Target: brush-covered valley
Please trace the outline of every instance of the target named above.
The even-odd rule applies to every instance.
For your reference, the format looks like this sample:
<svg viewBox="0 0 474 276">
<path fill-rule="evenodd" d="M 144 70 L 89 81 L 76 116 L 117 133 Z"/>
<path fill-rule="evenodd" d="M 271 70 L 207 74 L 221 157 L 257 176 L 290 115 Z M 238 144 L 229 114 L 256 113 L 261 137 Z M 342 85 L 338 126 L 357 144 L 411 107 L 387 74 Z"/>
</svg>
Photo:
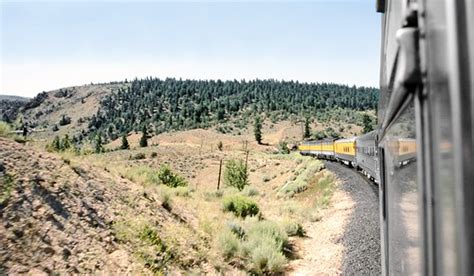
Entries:
<svg viewBox="0 0 474 276">
<path fill-rule="evenodd" d="M 90 274 L 95 273 L 144 275 L 217 274 L 288 274 L 303 275 L 377 272 L 370 256 L 351 255 L 355 242 L 362 242 L 367 246 L 377 246 L 374 240 L 365 241 L 362 233 L 351 231 L 356 211 L 367 199 L 354 196 L 352 185 L 363 180 L 361 176 L 328 162 L 300 155 L 296 147 L 301 140 L 350 137 L 372 130 L 376 124 L 375 111 L 379 91 L 372 88 L 327 84 L 287 82 L 271 80 L 239 81 L 202 81 L 148 78 L 139 80 L 77 86 L 39 93 L 34 99 L 0 99 L 0 211 L 2 219 L 0 226 L 0 274 Z M 349 265 L 358 258 L 367 258 L 364 270 L 356 270 Z M 357 225 L 366 218 L 355 218 Z"/>
</svg>

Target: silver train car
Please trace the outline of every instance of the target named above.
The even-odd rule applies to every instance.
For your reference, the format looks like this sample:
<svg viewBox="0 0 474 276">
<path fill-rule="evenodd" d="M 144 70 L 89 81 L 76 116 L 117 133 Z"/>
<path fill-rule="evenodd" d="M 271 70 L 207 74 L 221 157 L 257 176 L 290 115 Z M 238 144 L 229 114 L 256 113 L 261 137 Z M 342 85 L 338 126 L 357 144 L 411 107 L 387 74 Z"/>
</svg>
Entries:
<svg viewBox="0 0 474 276">
<path fill-rule="evenodd" d="M 474 87 L 474 0 L 377 0 L 377 9 L 382 15 L 382 43 L 378 124 L 376 137 L 380 177 L 379 183 L 382 251 L 382 270 L 384 275 L 474 275 Z"/>
<path fill-rule="evenodd" d="M 379 182 L 379 173 L 377 151 L 376 140 L 376 131 L 372 131 L 364 135 L 362 135 L 356 138 L 356 165 L 358 170 L 359 170 L 371 180 L 377 183 Z"/>
</svg>

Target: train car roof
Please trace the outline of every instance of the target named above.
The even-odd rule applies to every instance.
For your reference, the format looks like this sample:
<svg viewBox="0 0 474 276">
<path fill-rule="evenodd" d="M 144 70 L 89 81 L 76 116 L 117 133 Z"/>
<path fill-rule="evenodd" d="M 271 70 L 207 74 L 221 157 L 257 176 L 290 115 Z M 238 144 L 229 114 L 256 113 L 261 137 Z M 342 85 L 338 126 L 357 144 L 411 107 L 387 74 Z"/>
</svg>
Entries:
<svg viewBox="0 0 474 276">
<path fill-rule="evenodd" d="M 301 144 L 315 144 L 321 141 L 315 140 L 309 140 L 307 141 L 302 141 Z"/>
<path fill-rule="evenodd" d="M 312 140 L 302 141 L 301 144 L 312 144 L 324 142 L 323 143 L 333 142 L 337 139 L 329 138 L 325 138 L 327 139 L 317 140 Z"/>
<path fill-rule="evenodd" d="M 346 142 L 353 142 L 355 141 L 357 137 L 350 137 L 352 138 L 347 138 L 341 139 L 334 141 L 335 143 Z"/>
<path fill-rule="evenodd" d="M 373 130 L 375 131 L 372 131 L 358 137 L 357 136 L 357 140 L 363 140 L 361 141 L 370 140 L 375 140 L 375 139 L 377 132 L 377 131 Z"/>
</svg>

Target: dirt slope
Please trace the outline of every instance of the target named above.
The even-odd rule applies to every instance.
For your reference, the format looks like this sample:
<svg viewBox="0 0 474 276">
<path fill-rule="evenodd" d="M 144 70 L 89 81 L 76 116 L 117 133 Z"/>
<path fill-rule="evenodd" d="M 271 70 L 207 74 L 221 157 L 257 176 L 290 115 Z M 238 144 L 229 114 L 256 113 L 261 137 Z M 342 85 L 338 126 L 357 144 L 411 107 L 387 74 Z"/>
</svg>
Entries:
<svg viewBox="0 0 474 276">
<path fill-rule="evenodd" d="M 141 187 L 124 179 L 116 179 L 108 173 L 82 164 L 73 164 L 44 152 L 39 152 L 9 140 L 0 138 L 0 274 L 23 273 L 82 273 L 103 272 L 107 274 L 128 273 L 150 273 L 131 251 L 131 245 L 119 243 L 113 231 L 114 222 L 121 220 L 125 214 L 132 216 L 143 216 L 146 221 L 156 229 L 160 229 L 165 224 L 175 224 L 179 223 L 175 216 L 163 208 L 158 200 L 145 196 Z M 176 268 L 169 262 L 166 269 L 172 270 Z"/>
</svg>

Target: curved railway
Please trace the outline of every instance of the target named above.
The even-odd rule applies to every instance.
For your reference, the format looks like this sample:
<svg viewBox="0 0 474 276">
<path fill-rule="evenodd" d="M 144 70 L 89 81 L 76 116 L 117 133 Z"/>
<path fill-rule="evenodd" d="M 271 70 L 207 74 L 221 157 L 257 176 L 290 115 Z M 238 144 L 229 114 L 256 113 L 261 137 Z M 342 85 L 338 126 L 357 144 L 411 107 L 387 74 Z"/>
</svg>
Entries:
<svg viewBox="0 0 474 276">
<path fill-rule="evenodd" d="M 334 162 L 326 161 L 325 166 L 337 176 L 340 181 L 340 189 L 349 195 L 354 204 L 351 214 L 345 224 L 343 236 L 340 241 L 344 247 L 342 262 L 342 275 L 380 275 L 381 271 L 380 258 L 380 235 L 379 220 L 378 187 L 363 175 L 343 165 Z"/>
</svg>

